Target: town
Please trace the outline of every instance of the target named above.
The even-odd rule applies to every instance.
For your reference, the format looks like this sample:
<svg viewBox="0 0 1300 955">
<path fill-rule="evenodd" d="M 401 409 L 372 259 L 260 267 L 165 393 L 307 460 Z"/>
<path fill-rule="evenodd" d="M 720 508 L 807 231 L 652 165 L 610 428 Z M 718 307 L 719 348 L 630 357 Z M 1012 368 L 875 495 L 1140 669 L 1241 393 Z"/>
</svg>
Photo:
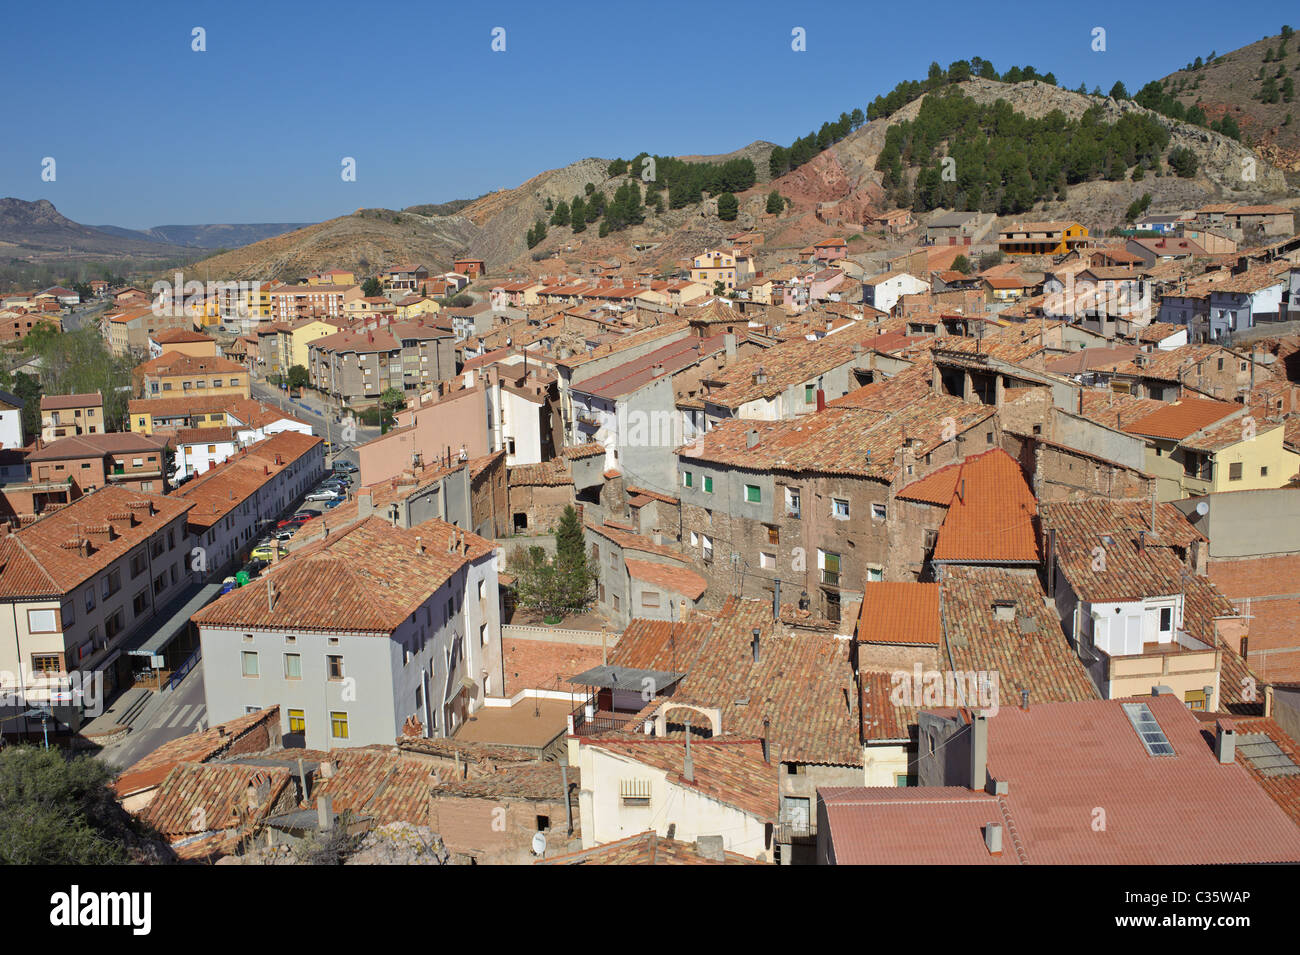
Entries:
<svg viewBox="0 0 1300 955">
<path fill-rule="evenodd" d="M 934 73 L 922 101 L 878 103 L 759 158 L 583 160 L 574 179 L 540 179 L 450 212 L 353 213 L 349 227 L 418 231 L 421 218 L 482 223 L 509 201 L 526 207 L 507 251 L 470 238 L 428 258 L 330 247 L 304 268 L 282 250 L 305 227 L 177 268 L 88 275 L 0 295 L 4 364 L 0 389 L 0 759 L 94 759 L 122 838 L 93 861 L 225 864 L 1197 865 L 1300 862 L 1300 208 L 1278 164 L 1219 127 L 1175 120 L 1138 97 L 1066 92 L 1033 71 L 989 76 L 977 58 Z M 991 203 L 941 164 L 899 172 L 938 107 L 960 112 L 984 85 L 1078 97 L 1077 137 L 1098 122 L 1135 137 L 1075 182 L 1128 189 L 1089 217 L 1084 205 L 1002 189 Z M 838 198 L 807 184 L 851 144 L 905 110 Z M 1188 127 L 1213 140 L 1222 169 L 1198 171 Z M 1164 888 L 1128 885 L 1148 910 Z"/>
</svg>

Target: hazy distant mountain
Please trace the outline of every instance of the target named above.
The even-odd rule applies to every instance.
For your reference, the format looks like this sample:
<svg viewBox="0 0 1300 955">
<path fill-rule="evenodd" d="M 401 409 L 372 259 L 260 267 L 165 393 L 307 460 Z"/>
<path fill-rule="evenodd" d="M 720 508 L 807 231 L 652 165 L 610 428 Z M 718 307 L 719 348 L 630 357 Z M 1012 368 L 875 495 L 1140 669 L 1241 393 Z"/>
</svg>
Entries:
<svg viewBox="0 0 1300 955">
<path fill-rule="evenodd" d="M 204 249 L 233 249 L 302 228 L 312 223 L 248 223 L 236 224 L 165 225 L 142 230 L 134 230 L 111 225 L 100 225 L 91 227 L 103 232 L 124 238 Z"/>
<path fill-rule="evenodd" d="M 136 256 L 150 258 L 171 258 L 186 254 L 187 250 L 175 244 L 128 235 L 115 234 L 80 224 L 66 218 L 47 200 L 27 201 L 14 198 L 2 198 L 0 202 L 0 249 L 7 257 L 34 260 L 74 257 L 109 256 Z"/>
</svg>

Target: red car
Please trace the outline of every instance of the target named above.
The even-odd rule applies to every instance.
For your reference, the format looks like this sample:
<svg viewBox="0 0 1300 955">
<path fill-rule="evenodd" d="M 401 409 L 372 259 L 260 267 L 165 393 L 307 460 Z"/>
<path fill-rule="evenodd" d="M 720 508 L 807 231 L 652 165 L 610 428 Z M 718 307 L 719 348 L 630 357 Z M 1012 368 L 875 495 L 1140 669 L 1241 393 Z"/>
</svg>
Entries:
<svg viewBox="0 0 1300 955">
<path fill-rule="evenodd" d="M 277 522 L 276 529 L 297 529 L 313 518 L 307 516 L 296 516 Z"/>
</svg>

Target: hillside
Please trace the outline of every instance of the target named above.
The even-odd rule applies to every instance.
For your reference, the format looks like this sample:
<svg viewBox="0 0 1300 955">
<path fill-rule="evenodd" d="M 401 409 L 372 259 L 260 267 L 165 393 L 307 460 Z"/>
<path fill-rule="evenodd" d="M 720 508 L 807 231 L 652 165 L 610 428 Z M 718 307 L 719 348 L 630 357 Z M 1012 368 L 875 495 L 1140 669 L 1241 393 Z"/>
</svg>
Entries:
<svg viewBox="0 0 1300 955">
<path fill-rule="evenodd" d="M 733 222 L 720 221 L 713 200 L 659 212 L 647 207 L 644 221 L 601 238 L 593 225 L 576 235 L 566 226 L 551 226 L 537 247 L 529 249 L 524 238 L 537 221 L 549 222 L 553 206 L 585 194 L 588 185 L 609 197 L 635 176 L 608 177 L 609 159 L 589 158 L 536 175 L 515 188 L 498 190 L 470 201 L 408 207 L 406 211 L 366 210 L 267 240 L 203 262 L 210 274 L 253 279 L 285 279 L 330 267 L 372 269 L 406 261 L 421 261 L 432 269 L 448 268 L 456 255 L 483 257 L 491 272 L 541 273 L 558 271 L 584 260 L 615 258 L 668 271 L 681 259 L 724 240 L 727 234 L 750 228 L 764 232 L 768 257 L 802 247 L 832 229 L 852 237 L 866 213 L 883 210 L 897 201 L 875 166 L 893 127 L 920 117 L 927 99 L 955 88 L 973 103 L 988 107 L 1001 100 L 1023 118 L 1078 124 L 1090 108 L 1099 113 L 1100 128 L 1120 122 L 1168 132 L 1159 160 L 1142 179 L 1096 177 L 1065 185 L 1016 213 L 1019 218 L 1070 218 L 1087 223 L 1098 233 L 1121 224 L 1132 201 L 1150 192 L 1152 210 L 1192 207 L 1212 201 L 1285 201 L 1288 186 L 1282 172 L 1230 137 L 1161 115 L 1132 102 L 1069 91 L 1038 80 L 1011 82 L 974 78 L 939 87 L 907 103 L 890 115 L 857 128 L 794 169 L 769 182 L 768 160 L 776 146 L 761 140 L 726 155 L 681 157 L 697 163 L 743 158 L 753 161 L 758 181 L 739 195 L 739 214 Z M 1175 177 L 1165 164 L 1170 150 L 1188 149 L 1198 160 L 1194 176 Z M 765 213 L 765 197 L 774 188 L 790 203 L 778 216 Z M 909 194 L 923 169 L 937 164 L 913 159 L 903 174 Z M 1255 180 L 1242 180 L 1243 160 L 1254 158 Z M 947 143 L 937 153 L 944 156 L 957 144 Z"/>
<path fill-rule="evenodd" d="M 1287 172 L 1300 173 L 1300 104 L 1286 101 L 1283 87 L 1289 77 L 1293 85 L 1300 75 L 1300 41 L 1293 35 L 1284 44 L 1281 35 L 1275 35 L 1222 55 L 1218 55 L 1197 67 L 1194 60 L 1190 68 L 1173 72 L 1162 80 L 1166 91 L 1188 108 L 1198 103 L 1212 121 L 1230 113 L 1240 127 L 1242 140 L 1255 148 L 1260 156 Z M 1269 78 L 1278 91 L 1276 102 L 1263 102 L 1260 97 Z M 1265 80 L 1258 78 L 1263 68 Z"/>
<path fill-rule="evenodd" d="M 392 264 L 415 262 L 450 268 L 452 258 L 464 252 L 477 231 L 472 223 L 460 216 L 432 217 L 381 209 L 360 209 L 350 215 L 332 219 L 204 259 L 192 267 L 214 277 L 261 281 L 288 280 L 330 268 L 354 269 L 367 273 Z"/>
<path fill-rule="evenodd" d="M 172 260 L 184 256 L 193 256 L 193 251 L 178 245 L 141 238 L 111 234 L 73 221 L 64 216 L 47 200 L 28 201 L 14 198 L 2 198 L 0 202 L 0 256 L 35 263 L 69 259 L 125 257 Z"/>
<path fill-rule="evenodd" d="M 161 225 L 142 230 L 134 230 L 111 225 L 99 225 L 90 227 L 105 233 L 126 238 L 201 249 L 233 249 L 305 227 L 311 223 L 243 223 L 236 224 Z"/>
</svg>

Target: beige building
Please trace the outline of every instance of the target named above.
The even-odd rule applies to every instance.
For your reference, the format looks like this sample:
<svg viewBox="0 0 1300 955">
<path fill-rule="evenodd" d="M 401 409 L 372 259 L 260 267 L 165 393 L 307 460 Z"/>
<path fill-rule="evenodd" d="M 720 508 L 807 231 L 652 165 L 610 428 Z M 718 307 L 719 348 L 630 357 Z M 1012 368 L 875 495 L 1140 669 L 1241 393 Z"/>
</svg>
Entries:
<svg viewBox="0 0 1300 955">
<path fill-rule="evenodd" d="M 41 396 L 41 440 L 48 443 L 69 436 L 102 433 L 106 431 L 103 415 L 103 399 L 99 392 L 85 394 L 47 395 Z"/>
</svg>

